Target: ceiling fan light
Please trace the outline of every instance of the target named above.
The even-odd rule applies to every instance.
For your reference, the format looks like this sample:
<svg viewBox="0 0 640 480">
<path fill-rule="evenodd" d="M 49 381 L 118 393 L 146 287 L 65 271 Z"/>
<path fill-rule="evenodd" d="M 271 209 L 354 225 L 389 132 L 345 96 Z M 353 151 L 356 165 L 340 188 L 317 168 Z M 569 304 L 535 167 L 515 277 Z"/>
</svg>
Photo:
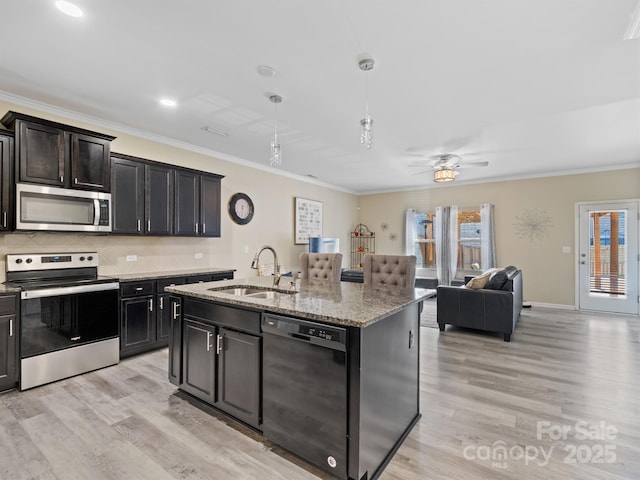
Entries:
<svg viewBox="0 0 640 480">
<path fill-rule="evenodd" d="M 434 171 L 434 181 L 438 183 L 450 182 L 455 180 L 456 171 L 453 169 L 444 167 L 446 168 L 441 168 Z"/>
</svg>

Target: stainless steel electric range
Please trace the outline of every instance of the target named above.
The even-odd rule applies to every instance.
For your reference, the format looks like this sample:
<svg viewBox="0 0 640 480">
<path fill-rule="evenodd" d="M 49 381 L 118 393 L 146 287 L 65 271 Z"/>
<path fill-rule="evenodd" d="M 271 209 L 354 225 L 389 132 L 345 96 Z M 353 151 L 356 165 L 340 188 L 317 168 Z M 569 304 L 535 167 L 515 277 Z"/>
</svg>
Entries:
<svg viewBox="0 0 640 480">
<path fill-rule="evenodd" d="M 17 254 L 6 255 L 7 284 L 21 288 L 20 359 L 20 389 L 23 390 L 64 378 L 119 363 L 118 296 L 119 283 L 115 279 L 98 276 L 98 254 L 94 252 L 75 253 Z"/>
</svg>

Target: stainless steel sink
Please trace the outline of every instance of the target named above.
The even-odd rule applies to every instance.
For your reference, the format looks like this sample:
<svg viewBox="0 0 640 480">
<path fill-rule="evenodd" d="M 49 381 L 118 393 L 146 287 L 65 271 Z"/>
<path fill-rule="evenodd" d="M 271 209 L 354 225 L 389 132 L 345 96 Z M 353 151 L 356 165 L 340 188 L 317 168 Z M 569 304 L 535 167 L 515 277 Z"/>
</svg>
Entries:
<svg viewBox="0 0 640 480">
<path fill-rule="evenodd" d="M 239 296 L 244 296 L 264 292 L 264 290 L 256 288 L 234 287 L 228 287 L 224 288 L 209 288 L 208 291 L 216 291 L 220 293 L 224 293 Z"/>
<path fill-rule="evenodd" d="M 241 287 L 235 286 L 221 288 L 217 287 L 210 288 L 207 290 L 238 296 L 244 296 L 263 299 L 273 299 L 280 295 L 288 295 L 298 293 L 293 290 L 281 290 L 270 288 Z"/>
<path fill-rule="evenodd" d="M 286 293 L 273 291 L 263 291 L 255 293 L 244 295 L 252 298 L 267 299 L 272 299 L 277 298 L 277 297 L 282 295 L 286 295 Z"/>
</svg>

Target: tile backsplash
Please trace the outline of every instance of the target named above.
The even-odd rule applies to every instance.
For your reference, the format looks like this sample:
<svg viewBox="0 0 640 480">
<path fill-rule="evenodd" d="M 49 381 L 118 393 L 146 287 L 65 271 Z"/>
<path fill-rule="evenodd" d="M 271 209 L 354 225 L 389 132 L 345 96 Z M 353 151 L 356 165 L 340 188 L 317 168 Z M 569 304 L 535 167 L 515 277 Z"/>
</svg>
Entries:
<svg viewBox="0 0 640 480">
<path fill-rule="evenodd" d="M 26 253 L 41 253 L 95 251 L 99 253 L 99 274 L 106 275 L 146 272 L 155 272 L 199 268 L 234 268 L 228 260 L 229 256 L 221 253 L 220 239 L 180 237 L 147 237 L 86 234 L 51 233 L 30 233 L 8 233 L 0 236 L 1 269 L 0 274 L 1 281 L 5 282 L 6 272 L 5 258 L 7 254 Z M 127 261 L 127 257 L 136 257 L 136 261 Z"/>
</svg>

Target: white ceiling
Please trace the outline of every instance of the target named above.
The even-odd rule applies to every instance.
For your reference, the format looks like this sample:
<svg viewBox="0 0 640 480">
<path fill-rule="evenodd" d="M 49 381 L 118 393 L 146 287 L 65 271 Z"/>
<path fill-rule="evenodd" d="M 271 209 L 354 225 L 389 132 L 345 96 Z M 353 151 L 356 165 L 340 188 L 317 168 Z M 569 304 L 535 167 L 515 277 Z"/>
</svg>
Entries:
<svg viewBox="0 0 640 480">
<path fill-rule="evenodd" d="M 296 0 L 75 0 L 85 13 L 83 18 L 66 17 L 55 8 L 53 0 L 16 0 L 2 4 L 3 27 L 0 31 L 0 90 L 4 99 L 22 97 L 216 152 L 223 158 L 249 161 L 269 170 L 269 146 L 276 117 L 283 154 L 282 170 L 302 176 L 313 175 L 321 182 L 357 193 L 434 186 L 431 173 L 408 165 L 422 160 L 409 152 L 460 154 L 466 162 L 489 161 L 489 167 L 462 169 L 456 183 L 614 169 L 640 165 L 640 40 L 622 39 L 638 0 L 325 0 L 316 2 Z M 370 111 L 374 121 L 374 145 L 369 151 L 359 143 L 359 121 L 364 115 L 367 82 Z M 376 67 L 368 73 L 358 69 L 358 59 L 372 56 Z M 269 78 L 257 74 L 257 65 L 270 65 L 278 74 Z M 167 96 L 179 101 L 176 108 L 161 107 L 157 100 Z M 201 130 L 206 125 L 229 133 L 225 138 Z M 275 92 L 284 98 L 276 110 L 267 97 Z"/>
</svg>

